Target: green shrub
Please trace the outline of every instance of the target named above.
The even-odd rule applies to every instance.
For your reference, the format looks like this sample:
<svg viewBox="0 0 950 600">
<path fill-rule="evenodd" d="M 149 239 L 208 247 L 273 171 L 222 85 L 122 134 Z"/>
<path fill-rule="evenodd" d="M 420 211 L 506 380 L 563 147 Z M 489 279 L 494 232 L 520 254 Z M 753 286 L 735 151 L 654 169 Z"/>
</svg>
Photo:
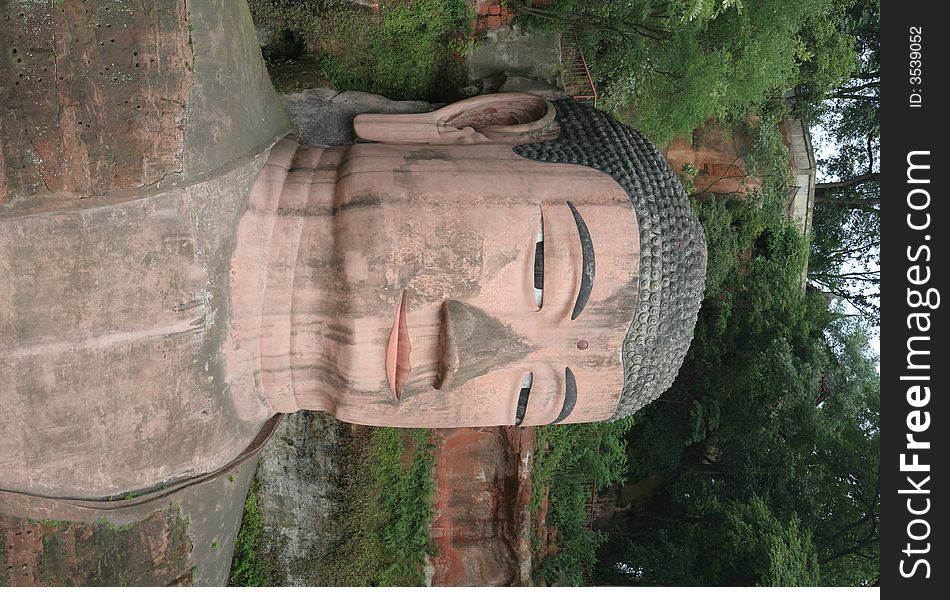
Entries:
<svg viewBox="0 0 950 600">
<path fill-rule="evenodd" d="M 259 508 L 257 495 L 261 485 L 255 479 L 252 483 L 245 501 L 243 518 L 240 530 L 236 539 L 228 585 L 243 587 L 259 587 L 271 585 L 260 550 L 264 525 L 264 520 Z"/>
<path fill-rule="evenodd" d="M 433 473 L 434 459 L 427 429 L 357 428 L 359 434 L 350 441 L 351 453 L 339 491 L 341 512 L 335 516 L 341 523 L 342 532 L 341 545 L 320 562 L 319 585 L 376 586 L 425 585 L 423 567 L 425 555 L 431 551 L 428 531 L 434 487 Z"/>
<path fill-rule="evenodd" d="M 256 19 L 271 30 L 290 30 L 306 42 L 310 50 L 320 57 L 319 66 L 336 89 L 365 91 L 397 99 L 453 100 L 464 82 L 464 69 L 458 52 L 471 36 L 472 9 L 465 0 L 398 0 L 382 3 L 378 20 L 362 7 L 309 0 L 309 10 L 286 4 L 286 0 L 252 0 L 251 7 Z"/>
<path fill-rule="evenodd" d="M 556 527 L 558 534 L 558 551 L 555 557 L 548 557 L 535 567 L 534 577 L 552 584 L 565 585 L 584 585 L 584 572 L 595 564 L 597 550 L 606 539 L 604 534 L 589 530 L 589 514 L 584 504 L 590 500 L 592 487 L 600 489 L 624 481 L 627 470 L 627 460 L 625 435 L 632 425 L 632 419 L 628 418 L 610 423 L 598 423 L 542 426 L 538 428 L 532 482 L 532 509 L 535 513 L 540 507 L 543 494 L 547 491 L 549 503 L 547 517 L 548 525 Z"/>
</svg>

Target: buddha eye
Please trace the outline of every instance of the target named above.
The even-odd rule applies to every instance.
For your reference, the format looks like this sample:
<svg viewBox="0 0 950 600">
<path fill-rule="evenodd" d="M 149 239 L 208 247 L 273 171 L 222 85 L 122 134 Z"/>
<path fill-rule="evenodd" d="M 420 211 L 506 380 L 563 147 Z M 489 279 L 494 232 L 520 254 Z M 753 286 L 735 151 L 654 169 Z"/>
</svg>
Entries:
<svg viewBox="0 0 950 600">
<path fill-rule="evenodd" d="M 527 404 L 533 379 L 533 375 L 530 371 L 524 377 L 519 395 L 514 425 L 520 425 L 522 422 L 526 413 Z"/>
<path fill-rule="evenodd" d="M 543 215 L 539 222 L 537 236 L 536 238 L 533 276 L 534 282 L 534 295 L 537 309 L 541 309 L 543 302 L 544 261 L 543 223 Z"/>
</svg>

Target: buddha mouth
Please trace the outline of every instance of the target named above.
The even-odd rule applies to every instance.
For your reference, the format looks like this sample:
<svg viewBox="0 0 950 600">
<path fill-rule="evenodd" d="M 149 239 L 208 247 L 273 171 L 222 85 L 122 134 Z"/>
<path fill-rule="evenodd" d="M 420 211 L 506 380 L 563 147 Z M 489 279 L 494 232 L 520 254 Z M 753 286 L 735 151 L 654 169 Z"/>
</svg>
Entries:
<svg viewBox="0 0 950 600">
<path fill-rule="evenodd" d="M 396 308 L 391 334 L 387 345 L 386 360 L 386 379 L 396 400 L 400 400 L 403 389 L 411 370 L 410 358 L 411 348 L 407 322 L 407 304 L 408 290 L 403 290 L 401 299 Z"/>
</svg>

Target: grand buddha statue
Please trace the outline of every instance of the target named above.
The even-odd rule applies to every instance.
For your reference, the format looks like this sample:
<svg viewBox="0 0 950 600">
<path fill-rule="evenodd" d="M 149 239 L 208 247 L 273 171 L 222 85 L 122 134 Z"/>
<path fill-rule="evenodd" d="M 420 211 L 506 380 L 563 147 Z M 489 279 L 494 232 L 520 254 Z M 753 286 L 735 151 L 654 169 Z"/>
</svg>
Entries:
<svg viewBox="0 0 950 600">
<path fill-rule="evenodd" d="M 154 0 L 128 3 L 49 3 L 24 10 L 6 3 L 0 16 L 0 151 L 0 490 L 18 494 L 95 500 L 187 482 L 216 472 L 250 451 L 278 414 L 313 409 L 360 424 L 423 427 L 572 423 L 620 418 L 640 408 L 669 387 L 687 351 L 702 295 L 706 257 L 702 231 L 674 174 L 657 150 L 632 129 L 587 106 L 525 94 L 482 95 L 422 115 L 358 115 L 353 124 L 359 142 L 347 147 L 314 147 L 299 143 L 267 78 L 246 7 L 241 4 Z"/>
</svg>

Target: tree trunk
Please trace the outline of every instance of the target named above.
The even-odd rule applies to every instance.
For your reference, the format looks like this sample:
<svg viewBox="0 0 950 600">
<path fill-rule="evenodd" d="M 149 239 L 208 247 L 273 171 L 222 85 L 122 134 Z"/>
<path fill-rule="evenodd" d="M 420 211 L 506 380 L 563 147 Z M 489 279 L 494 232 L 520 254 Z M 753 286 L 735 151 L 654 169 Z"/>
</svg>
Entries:
<svg viewBox="0 0 950 600">
<path fill-rule="evenodd" d="M 873 172 L 856 176 L 849 179 L 835 182 L 828 182 L 816 183 L 815 187 L 816 191 L 819 190 L 838 189 L 843 188 L 852 187 L 864 182 L 878 180 L 881 173 Z"/>
<path fill-rule="evenodd" d="M 816 190 L 815 199 L 815 204 L 835 205 L 847 208 L 864 210 L 877 212 L 879 209 L 880 197 L 866 198 L 834 198 L 827 195 Z"/>
</svg>

